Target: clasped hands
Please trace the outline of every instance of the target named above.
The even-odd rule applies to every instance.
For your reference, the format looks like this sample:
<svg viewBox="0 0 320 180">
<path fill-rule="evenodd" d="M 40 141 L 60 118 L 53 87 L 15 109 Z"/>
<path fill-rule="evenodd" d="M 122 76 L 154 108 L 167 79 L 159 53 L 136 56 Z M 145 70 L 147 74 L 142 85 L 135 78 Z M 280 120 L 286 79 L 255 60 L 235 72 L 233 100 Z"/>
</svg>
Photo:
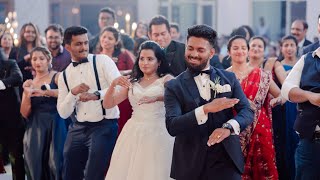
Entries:
<svg viewBox="0 0 320 180">
<path fill-rule="evenodd" d="M 87 102 L 93 100 L 98 100 L 98 97 L 93 93 L 88 93 L 88 91 L 90 88 L 87 84 L 83 83 L 80 84 L 72 89 L 71 88 L 71 93 L 74 95 L 79 95 L 79 101 L 83 102 Z"/>
<path fill-rule="evenodd" d="M 224 97 L 220 98 L 217 98 L 210 102 L 204 105 L 203 109 L 204 109 L 205 114 L 209 113 L 213 113 L 222 111 L 222 110 L 234 107 L 239 101 L 239 99 L 235 98 L 229 98 Z M 223 140 L 231 135 L 231 133 L 229 129 L 221 128 L 216 128 L 209 137 L 207 144 L 209 146 L 213 146 L 214 144 L 222 142 Z"/>
<path fill-rule="evenodd" d="M 47 94 L 47 90 L 43 90 L 35 88 L 34 87 L 33 82 L 30 78 L 29 80 L 27 80 L 23 83 L 23 87 L 24 91 L 28 97 L 33 97 L 48 96 Z"/>
<path fill-rule="evenodd" d="M 277 97 L 270 100 L 270 105 L 272 108 L 278 105 L 283 105 L 286 101 L 281 95 Z"/>
</svg>

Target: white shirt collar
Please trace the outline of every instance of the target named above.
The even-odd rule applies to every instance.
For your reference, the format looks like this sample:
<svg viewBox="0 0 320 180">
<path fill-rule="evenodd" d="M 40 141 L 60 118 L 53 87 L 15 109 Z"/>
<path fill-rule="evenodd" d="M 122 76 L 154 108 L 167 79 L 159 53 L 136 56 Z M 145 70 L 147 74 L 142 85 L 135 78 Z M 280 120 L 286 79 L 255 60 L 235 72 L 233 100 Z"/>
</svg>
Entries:
<svg viewBox="0 0 320 180">
<path fill-rule="evenodd" d="M 305 43 L 305 37 L 303 40 L 298 43 L 298 47 L 300 48 L 303 47 L 304 41 Z"/>
<path fill-rule="evenodd" d="M 320 59 L 320 47 L 318 47 L 312 54 L 313 59 L 314 58 L 316 54 Z"/>
</svg>

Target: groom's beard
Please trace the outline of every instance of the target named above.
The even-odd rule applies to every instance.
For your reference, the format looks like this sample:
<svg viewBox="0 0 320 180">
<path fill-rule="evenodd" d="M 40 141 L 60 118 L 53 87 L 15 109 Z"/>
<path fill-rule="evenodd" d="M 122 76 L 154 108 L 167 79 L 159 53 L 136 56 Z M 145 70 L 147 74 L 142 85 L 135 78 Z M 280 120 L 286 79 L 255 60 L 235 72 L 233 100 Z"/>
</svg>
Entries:
<svg viewBox="0 0 320 180">
<path fill-rule="evenodd" d="M 189 56 L 185 58 L 190 59 L 196 59 L 200 61 L 201 63 L 198 65 L 196 65 L 190 64 L 188 60 L 186 61 L 187 67 L 192 73 L 199 72 L 201 71 L 206 67 L 209 60 L 210 59 L 204 60 L 199 57 L 198 57 Z"/>
</svg>

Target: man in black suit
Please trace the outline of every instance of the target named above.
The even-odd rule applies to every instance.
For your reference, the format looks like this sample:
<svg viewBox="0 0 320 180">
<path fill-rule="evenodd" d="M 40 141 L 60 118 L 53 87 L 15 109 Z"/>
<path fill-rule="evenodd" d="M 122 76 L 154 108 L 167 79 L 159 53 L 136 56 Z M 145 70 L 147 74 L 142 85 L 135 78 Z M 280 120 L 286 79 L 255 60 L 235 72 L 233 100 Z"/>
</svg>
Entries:
<svg viewBox="0 0 320 180">
<path fill-rule="evenodd" d="M 308 25 L 306 21 L 298 19 L 294 21 L 293 20 L 291 27 L 291 34 L 297 39 L 298 43 L 298 47 L 297 54 L 299 58 L 302 55 L 303 51 L 303 47 L 310 45 L 312 42 L 306 39 L 306 34 L 308 29 Z"/>
<path fill-rule="evenodd" d="M 5 60 L 4 56 L 2 53 L 2 49 L 0 49 L 0 144 L 6 147 L 13 158 L 13 162 L 11 159 L 12 170 L 14 179 L 19 180 L 24 180 L 25 176 L 23 154 L 23 143 L 24 128 L 22 119 L 20 115 L 20 109 L 19 96 L 15 88 L 22 84 L 22 74 L 15 60 Z"/>
<path fill-rule="evenodd" d="M 245 129 L 253 120 L 253 112 L 250 107 L 249 103 L 238 81 L 233 73 L 218 69 L 209 65 L 209 61 L 215 53 L 215 46 L 217 38 L 216 32 L 210 27 L 206 25 L 197 25 L 188 29 L 187 43 L 185 58 L 188 68 L 187 70 L 174 79 L 168 82 L 165 86 L 165 94 L 164 99 L 166 111 L 166 124 L 169 134 L 176 137 L 174 146 L 171 173 L 171 177 L 178 180 L 208 180 L 217 179 L 240 180 L 244 167 L 244 160 L 240 145 L 239 136 L 240 131 Z M 236 111 L 237 115 L 233 116 Z"/>
<path fill-rule="evenodd" d="M 315 42 L 307 46 L 303 49 L 302 55 L 306 54 L 306 53 L 315 51 L 319 46 L 320 48 L 320 41 L 316 41 L 318 42 Z M 320 33 L 320 14 L 319 14 L 317 22 L 318 24 L 317 28 L 318 30 L 319 35 Z"/>
<path fill-rule="evenodd" d="M 163 16 L 159 15 L 152 18 L 149 24 L 149 30 L 148 35 L 150 39 L 158 43 L 164 49 L 166 57 L 167 62 L 168 61 L 170 69 L 170 73 L 175 76 L 179 75 L 182 72 L 186 70 L 186 64 L 184 60 L 185 46 L 183 43 L 180 43 L 172 40 L 170 33 L 170 26 L 168 20 Z"/>
<path fill-rule="evenodd" d="M 306 46 L 312 43 L 312 42 L 306 39 L 306 34 L 308 29 L 308 25 L 306 21 L 302 20 L 294 20 L 291 26 L 291 34 L 297 39 L 299 48 L 305 47 Z"/>
</svg>

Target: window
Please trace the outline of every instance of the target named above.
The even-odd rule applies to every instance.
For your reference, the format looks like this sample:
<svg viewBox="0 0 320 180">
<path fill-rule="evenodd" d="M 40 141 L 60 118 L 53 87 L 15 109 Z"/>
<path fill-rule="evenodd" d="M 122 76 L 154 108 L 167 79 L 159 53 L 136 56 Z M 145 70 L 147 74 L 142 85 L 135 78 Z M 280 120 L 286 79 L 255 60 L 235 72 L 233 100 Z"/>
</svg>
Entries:
<svg viewBox="0 0 320 180">
<path fill-rule="evenodd" d="M 216 26 L 216 18 L 215 20 L 216 14 L 216 0 L 160 0 L 160 14 L 165 16 L 168 18 L 169 22 L 174 22 L 179 23 L 182 36 L 186 35 L 187 28 L 193 25 L 198 24 L 206 24 L 212 26 L 214 29 Z"/>
</svg>

